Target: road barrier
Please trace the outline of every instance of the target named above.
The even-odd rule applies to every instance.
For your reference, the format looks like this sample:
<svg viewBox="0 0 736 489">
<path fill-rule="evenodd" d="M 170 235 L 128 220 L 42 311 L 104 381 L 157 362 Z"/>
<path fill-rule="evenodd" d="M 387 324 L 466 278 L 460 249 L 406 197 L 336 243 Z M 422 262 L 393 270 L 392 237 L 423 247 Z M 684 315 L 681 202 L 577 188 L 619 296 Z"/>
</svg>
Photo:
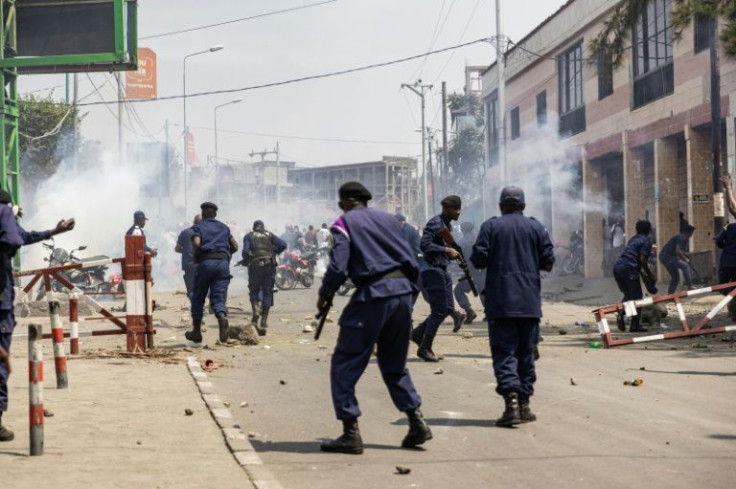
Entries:
<svg viewBox="0 0 736 489">
<path fill-rule="evenodd" d="M 655 296 L 603 307 L 593 310 L 605 348 L 655 341 L 718 334 L 736 331 L 736 325 L 712 327 L 709 324 L 714 317 L 736 297 L 736 282 L 729 283 L 661 296 Z M 636 316 L 638 308 L 674 301 L 682 330 L 658 334 L 617 339 L 613 337 L 606 315 L 611 314 L 623 314 L 628 317 Z M 711 310 L 708 314 L 691 327 L 684 311 L 682 300 L 706 295 L 715 292 L 722 293 L 729 292 Z"/>
<path fill-rule="evenodd" d="M 98 336 L 120 334 L 126 334 L 126 346 L 128 352 L 143 352 L 154 347 L 154 337 L 155 331 L 153 326 L 151 285 L 153 280 L 150 253 L 145 252 L 144 236 L 125 236 L 125 258 L 109 258 L 80 263 L 16 272 L 15 277 L 33 277 L 18 295 L 16 301 L 22 301 L 33 289 L 36 284 L 42 279 L 49 305 L 55 301 L 58 294 L 52 287 L 52 280 L 56 281 L 68 290 L 70 308 L 70 332 L 63 333 L 63 337 L 70 337 L 72 354 L 79 354 L 79 336 Z M 62 272 L 118 263 L 122 266 L 126 300 L 126 315 L 116 316 L 90 296 L 100 294 L 97 292 L 86 292 L 69 281 Z M 78 332 L 78 302 L 80 298 L 92 307 L 101 317 L 86 318 L 87 321 L 102 320 L 112 322 L 118 329 Z M 53 334 L 47 334 L 43 338 L 51 338 Z"/>
<path fill-rule="evenodd" d="M 59 389 L 68 388 L 68 381 L 66 359 L 63 340 L 64 336 L 63 329 L 63 325 L 59 314 L 60 304 L 56 301 L 49 302 L 49 311 L 53 345 L 54 358 L 57 387 Z"/>
<path fill-rule="evenodd" d="M 43 455 L 44 435 L 43 380 L 43 353 L 41 341 L 42 337 L 42 325 L 30 324 L 29 328 L 28 343 L 29 379 L 30 445 L 30 456 Z"/>
</svg>

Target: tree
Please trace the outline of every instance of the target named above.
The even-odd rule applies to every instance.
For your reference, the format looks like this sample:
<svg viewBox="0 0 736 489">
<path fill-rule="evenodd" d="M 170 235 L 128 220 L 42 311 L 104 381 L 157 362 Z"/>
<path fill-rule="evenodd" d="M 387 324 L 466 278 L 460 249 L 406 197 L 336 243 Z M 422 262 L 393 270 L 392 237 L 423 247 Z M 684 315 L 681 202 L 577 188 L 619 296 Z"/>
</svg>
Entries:
<svg viewBox="0 0 736 489">
<path fill-rule="evenodd" d="M 55 173 L 63 158 L 71 154 L 74 146 L 74 137 L 75 118 L 77 123 L 81 122 L 78 111 L 68 104 L 55 101 L 50 95 L 45 98 L 39 98 L 29 94 L 19 98 L 19 151 L 21 163 L 20 168 L 21 177 L 27 186 L 33 186 L 46 179 Z"/>
<path fill-rule="evenodd" d="M 456 122 L 457 131 L 453 140 L 449 145 L 447 171 L 445 177 L 448 190 L 466 196 L 469 202 L 479 198 L 481 190 L 480 185 L 483 176 L 484 152 L 483 146 L 484 126 L 484 121 L 479 98 L 474 94 L 463 94 L 453 93 L 448 96 L 448 105 Z M 461 121 L 459 117 L 472 117 L 470 123 Z"/>
<path fill-rule="evenodd" d="M 724 19 L 725 23 L 720 35 L 720 39 L 725 52 L 730 56 L 736 56 L 736 2 L 732 0 L 672 0 L 671 22 L 675 41 L 680 38 L 684 29 L 691 25 L 694 18 L 702 16 L 713 19 Z M 590 43 L 590 49 L 595 57 L 606 54 L 610 55 L 615 68 L 621 65 L 632 30 L 636 26 L 637 20 L 646 9 L 651 0 L 623 0 L 609 19 L 604 22 L 604 28 Z"/>
</svg>

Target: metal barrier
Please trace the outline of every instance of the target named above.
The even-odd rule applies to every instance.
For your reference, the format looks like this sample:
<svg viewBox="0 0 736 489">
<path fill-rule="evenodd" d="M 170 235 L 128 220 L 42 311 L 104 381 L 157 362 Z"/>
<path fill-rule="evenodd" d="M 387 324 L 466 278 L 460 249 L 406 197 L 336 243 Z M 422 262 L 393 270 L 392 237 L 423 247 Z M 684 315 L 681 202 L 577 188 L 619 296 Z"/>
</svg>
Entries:
<svg viewBox="0 0 736 489">
<path fill-rule="evenodd" d="M 47 299 L 50 304 L 57 301 L 52 286 L 52 280 L 56 281 L 68 290 L 70 305 L 70 332 L 63 333 L 63 337 L 71 337 L 72 354 L 78 354 L 78 336 L 98 336 L 120 334 L 127 334 L 126 344 L 128 352 L 143 352 L 154 346 L 153 336 L 155 332 L 153 327 L 151 285 L 152 279 L 150 253 L 145 253 L 144 236 L 125 236 L 125 258 L 113 258 L 17 272 L 15 278 L 33 276 L 30 281 L 19 294 L 16 301 L 22 301 L 39 281 L 43 280 Z M 80 269 L 114 263 L 121 263 L 125 288 L 126 304 L 126 315 L 117 317 L 90 296 L 98 293 L 87 293 L 73 284 L 61 272 Z M 102 316 L 85 319 L 111 321 L 118 329 L 78 332 L 78 299 L 83 300 Z M 43 338 L 51 338 L 53 334 L 46 334 Z"/>
<path fill-rule="evenodd" d="M 42 325 L 30 324 L 29 329 L 28 342 L 29 380 L 30 455 L 43 455 L 44 433 L 43 380 L 43 351 L 41 342 L 42 336 Z"/>
<path fill-rule="evenodd" d="M 714 317 L 736 297 L 736 282 L 735 282 L 667 295 L 650 297 L 638 300 L 602 307 L 593 311 L 597 322 L 604 346 L 608 348 L 637 343 L 724 333 L 736 330 L 736 325 L 713 327 L 708 326 Z M 634 337 L 615 339 L 610 329 L 608 321 L 605 316 L 613 313 L 618 314 L 622 312 L 628 317 L 635 316 L 638 308 L 671 301 L 675 303 L 682 329 L 681 331 Z M 688 321 L 683 308 L 682 299 L 701 296 L 715 292 L 727 291 L 731 291 L 711 309 L 707 315 L 691 327 Z"/>
</svg>

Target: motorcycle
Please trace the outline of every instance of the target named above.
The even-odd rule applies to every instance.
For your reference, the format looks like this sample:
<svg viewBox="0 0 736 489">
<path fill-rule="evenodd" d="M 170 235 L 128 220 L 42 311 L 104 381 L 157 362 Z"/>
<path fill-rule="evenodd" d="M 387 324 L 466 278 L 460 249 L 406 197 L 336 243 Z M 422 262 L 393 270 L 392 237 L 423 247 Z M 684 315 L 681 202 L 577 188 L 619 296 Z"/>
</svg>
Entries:
<svg viewBox="0 0 736 489">
<path fill-rule="evenodd" d="M 561 266 L 562 272 L 567 275 L 576 274 L 583 275 L 584 271 L 584 243 L 582 230 L 575 230 L 570 237 L 570 244 L 567 255 L 563 258 Z"/>
<path fill-rule="evenodd" d="M 60 274 L 74 285 L 85 292 L 107 293 L 118 293 L 123 291 L 123 281 L 121 275 L 111 275 L 109 282 L 106 278 L 107 265 L 97 265 L 92 267 L 62 271 Z M 51 268 L 69 264 L 89 262 L 109 258 L 101 255 L 88 258 L 78 258 L 74 252 L 86 250 L 87 246 L 83 245 L 68 252 L 62 248 L 55 247 L 55 240 L 51 237 L 51 243 L 42 243 L 42 245 L 50 251 L 49 256 L 44 258 Z M 62 292 L 68 289 L 56 280 L 51 280 L 51 287 L 54 292 Z M 36 295 L 36 301 L 42 300 L 47 292 L 42 284 Z"/>
<path fill-rule="evenodd" d="M 310 288 L 314 282 L 314 272 L 317 261 L 317 253 L 314 251 L 308 251 L 302 254 L 286 250 L 282 257 L 282 263 L 277 267 L 275 281 L 275 285 L 282 290 L 286 290 L 294 288 L 297 283 L 301 283 L 303 287 Z"/>
</svg>

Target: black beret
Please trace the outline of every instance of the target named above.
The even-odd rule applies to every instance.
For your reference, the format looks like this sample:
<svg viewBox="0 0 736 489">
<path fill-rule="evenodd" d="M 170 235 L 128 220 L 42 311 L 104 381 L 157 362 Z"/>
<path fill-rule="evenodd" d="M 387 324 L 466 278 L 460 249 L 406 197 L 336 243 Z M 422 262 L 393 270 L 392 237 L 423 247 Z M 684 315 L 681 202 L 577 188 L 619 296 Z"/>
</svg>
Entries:
<svg viewBox="0 0 736 489">
<path fill-rule="evenodd" d="M 398 212 L 395 216 L 396 219 L 400 222 L 406 222 L 406 217 L 403 215 L 399 213 Z"/>
<path fill-rule="evenodd" d="M 500 204 L 508 204 L 512 205 L 514 204 L 521 205 L 525 204 L 525 198 L 524 191 L 520 188 L 513 186 L 508 186 L 502 189 L 499 201 Z"/>
<path fill-rule="evenodd" d="M 211 202 L 205 202 L 200 205 L 200 207 L 203 211 L 206 208 L 211 208 L 217 211 L 218 209 L 217 205 Z"/>
<path fill-rule="evenodd" d="M 456 195 L 450 195 L 441 200 L 441 205 L 444 207 L 461 207 L 462 203 L 460 197 Z"/>
<path fill-rule="evenodd" d="M 264 222 L 261 220 L 255 220 L 253 224 L 253 228 L 263 228 L 264 226 Z"/>
<path fill-rule="evenodd" d="M 8 204 L 12 202 L 12 198 L 10 194 L 10 193 L 3 189 L 0 189 L 0 204 Z"/>
<path fill-rule="evenodd" d="M 352 181 L 344 184 L 338 190 L 340 200 L 353 200 L 365 202 L 372 199 L 372 194 L 359 182 Z"/>
</svg>

